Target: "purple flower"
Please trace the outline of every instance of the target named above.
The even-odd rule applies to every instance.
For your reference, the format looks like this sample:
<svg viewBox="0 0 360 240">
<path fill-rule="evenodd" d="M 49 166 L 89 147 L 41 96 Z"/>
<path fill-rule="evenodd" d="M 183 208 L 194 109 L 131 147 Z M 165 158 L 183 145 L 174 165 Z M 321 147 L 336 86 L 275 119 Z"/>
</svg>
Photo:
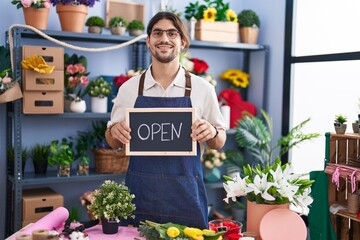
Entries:
<svg viewBox="0 0 360 240">
<path fill-rule="evenodd" d="M 85 5 L 91 7 L 93 7 L 96 1 L 101 1 L 99 0 L 50 0 L 51 4 L 54 6 L 61 3 L 65 5 L 82 5 L 80 4 Z"/>
</svg>

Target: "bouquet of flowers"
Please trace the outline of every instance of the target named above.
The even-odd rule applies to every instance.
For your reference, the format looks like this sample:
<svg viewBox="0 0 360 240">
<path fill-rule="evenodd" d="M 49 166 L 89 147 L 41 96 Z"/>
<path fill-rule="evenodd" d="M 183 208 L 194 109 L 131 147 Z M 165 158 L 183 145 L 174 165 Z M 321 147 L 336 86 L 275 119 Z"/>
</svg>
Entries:
<svg viewBox="0 0 360 240">
<path fill-rule="evenodd" d="M 50 8 L 51 4 L 50 5 L 50 0 L 12 0 L 11 4 L 16 5 L 17 9 L 22 8 L 27 8 L 31 7 L 36 9 L 43 8 Z"/>
<path fill-rule="evenodd" d="M 206 61 L 196 58 L 192 58 L 191 59 L 190 54 L 185 53 L 180 56 L 180 62 L 183 67 L 187 70 L 193 73 L 202 77 L 215 87 L 217 84 L 216 80 L 214 79 L 213 75 L 209 74 L 207 74 L 207 71 L 209 67 Z"/>
<path fill-rule="evenodd" d="M 225 176 L 226 181 L 223 185 L 227 193 L 226 198 L 223 200 L 229 204 L 229 199 L 236 202 L 236 197 L 245 196 L 247 200 L 259 204 L 278 204 L 289 203 L 295 206 L 299 206 L 308 211 L 308 206 L 314 201 L 310 195 L 311 187 L 314 181 L 305 178 L 301 175 L 295 174 L 293 171 L 290 163 L 282 164 L 279 158 L 277 158 L 274 165 L 268 165 L 264 168 L 261 168 L 258 164 L 255 168 L 248 165 L 244 167 L 245 177 L 242 177 L 238 174 L 233 178 Z"/>
<path fill-rule="evenodd" d="M 209 169 L 213 169 L 215 167 L 219 167 L 223 165 L 223 161 L 226 159 L 226 155 L 225 152 L 221 151 L 218 151 L 213 149 L 207 148 L 204 153 L 201 159 L 201 160 L 205 166 L 206 167 Z"/>
<path fill-rule="evenodd" d="M 223 0 L 204 0 L 205 4 L 200 4 L 197 0 L 195 3 L 191 2 L 190 2 L 188 6 L 185 7 L 185 17 L 188 21 L 189 20 L 193 17 L 198 20 L 203 19 L 205 20 L 203 21 L 220 21 L 227 22 L 225 21 L 234 22 L 238 22 L 237 14 L 231 9 L 229 7 L 229 3 L 224 3 Z"/>
<path fill-rule="evenodd" d="M 87 59 L 83 56 L 78 57 L 75 53 L 71 57 L 66 53 L 64 57 L 65 65 L 64 74 L 65 96 L 68 100 L 72 100 L 81 99 L 86 95 L 88 90 L 86 87 L 90 81 L 87 76 L 91 73 L 88 73 L 86 68 L 87 66 Z"/>
<path fill-rule="evenodd" d="M 10 78 L 11 70 L 12 69 L 6 69 L 1 72 L 0 73 L 0 94 L 4 93 L 5 91 L 13 86 L 14 82 L 13 83 L 11 76 Z"/>
<path fill-rule="evenodd" d="M 144 71 L 145 70 L 137 69 L 136 71 L 132 69 L 129 70 L 125 73 L 127 74 L 122 74 L 114 78 L 114 83 L 117 88 L 118 88 L 124 83 L 130 79 L 131 77 L 139 75 L 143 73 Z"/>
<path fill-rule="evenodd" d="M 242 71 L 243 70 L 235 69 L 228 69 L 220 75 L 220 78 L 227 81 L 231 84 L 236 87 L 246 88 L 249 84 L 249 74 Z"/>
</svg>

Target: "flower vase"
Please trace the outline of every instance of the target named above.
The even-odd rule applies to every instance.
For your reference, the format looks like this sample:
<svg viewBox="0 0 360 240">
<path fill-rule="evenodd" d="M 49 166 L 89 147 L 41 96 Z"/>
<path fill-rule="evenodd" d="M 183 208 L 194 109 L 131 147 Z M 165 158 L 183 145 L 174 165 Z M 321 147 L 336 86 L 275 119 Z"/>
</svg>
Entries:
<svg viewBox="0 0 360 240">
<path fill-rule="evenodd" d="M 80 4 L 81 5 L 72 5 L 70 4 L 66 5 L 62 4 L 57 4 L 56 7 L 56 13 L 57 11 L 59 17 L 62 30 L 62 31 L 75 32 L 83 32 L 83 31 L 85 24 L 86 17 L 88 13 L 88 6 Z"/>
<path fill-rule="evenodd" d="M 108 97 L 91 97 L 91 112 L 96 113 L 106 113 L 108 109 Z"/>
<path fill-rule="evenodd" d="M 84 100 L 80 99 L 75 99 L 77 100 L 71 101 L 70 106 L 70 108 L 71 112 L 80 113 L 84 113 L 86 110 L 86 102 Z"/>
<path fill-rule="evenodd" d="M 65 165 L 63 166 L 59 166 L 58 171 L 58 172 L 57 176 L 60 177 L 68 177 L 70 176 L 71 166 L 69 165 Z"/>
<path fill-rule="evenodd" d="M 247 218 L 246 231 L 249 232 L 256 232 L 259 236 L 258 240 L 262 240 L 260 235 L 259 232 L 260 223 L 264 215 L 270 211 L 274 209 L 280 209 L 278 208 L 288 209 L 289 207 L 289 203 L 281 204 L 273 204 L 275 205 L 269 204 L 257 204 L 253 202 L 249 201 L 247 201 Z"/>
<path fill-rule="evenodd" d="M 40 30 L 46 30 L 48 21 L 49 11 L 50 13 L 50 8 L 38 8 L 36 9 L 32 7 L 24 8 L 23 6 L 23 12 L 26 26 L 27 25 L 29 25 L 34 27 Z"/>
<path fill-rule="evenodd" d="M 102 217 L 101 219 L 102 225 L 102 229 L 104 234 L 114 234 L 118 233 L 119 224 L 116 219 L 117 218 L 111 218 L 107 219 Z"/>
<path fill-rule="evenodd" d="M 77 167 L 77 175 L 88 175 L 89 173 L 89 165 L 79 164 Z"/>
</svg>

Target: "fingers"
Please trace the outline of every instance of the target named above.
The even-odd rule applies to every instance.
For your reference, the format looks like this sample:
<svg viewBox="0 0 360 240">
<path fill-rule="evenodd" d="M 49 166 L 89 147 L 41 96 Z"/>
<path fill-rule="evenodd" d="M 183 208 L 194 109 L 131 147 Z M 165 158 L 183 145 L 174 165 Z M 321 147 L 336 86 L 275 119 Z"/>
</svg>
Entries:
<svg viewBox="0 0 360 240">
<path fill-rule="evenodd" d="M 128 125 L 126 121 L 122 121 L 114 125 L 111 129 L 111 136 L 119 141 L 124 144 L 130 143 L 129 142 L 131 138 L 130 133 L 131 130 Z"/>
<path fill-rule="evenodd" d="M 192 132 L 191 136 L 194 141 L 203 142 L 204 142 L 210 139 L 214 136 L 213 129 L 214 131 L 214 127 L 208 122 L 204 120 L 200 119 L 201 120 L 196 120 L 192 125 Z"/>
</svg>

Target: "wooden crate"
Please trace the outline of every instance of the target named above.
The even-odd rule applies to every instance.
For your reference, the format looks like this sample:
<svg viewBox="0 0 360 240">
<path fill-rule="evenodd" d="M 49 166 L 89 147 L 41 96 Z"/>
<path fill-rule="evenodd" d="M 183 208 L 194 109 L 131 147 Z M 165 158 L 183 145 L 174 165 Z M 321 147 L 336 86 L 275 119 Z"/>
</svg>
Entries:
<svg viewBox="0 0 360 240">
<path fill-rule="evenodd" d="M 360 134 L 330 134 L 328 144 L 329 150 L 329 163 L 340 164 L 352 167 L 356 167 L 360 169 L 360 161 L 359 157 L 360 151 Z M 360 218 L 357 218 L 356 215 L 343 210 L 334 215 L 331 213 L 331 218 L 332 224 L 338 239 L 344 240 L 355 239 L 360 235 Z M 347 205 L 347 197 L 350 192 L 351 194 L 351 184 L 350 179 L 340 178 L 340 182 L 338 191 L 331 179 L 331 172 L 328 185 L 329 187 L 328 193 L 329 205 L 336 204 Z M 359 190 L 359 183 L 357 183 L 357 190 Z"/>
<path fill-rule="evenodd" d="M 196 22 L 195 27 L 195 37 L 196 39 L 202 41 L 219 42 L 238 43 L 239 33 L 238 23 L 232 22 L 218 22 L 220 21 L 212 22 L 207 22 L 203 20 L 200 20 Z"/>
</svg>

